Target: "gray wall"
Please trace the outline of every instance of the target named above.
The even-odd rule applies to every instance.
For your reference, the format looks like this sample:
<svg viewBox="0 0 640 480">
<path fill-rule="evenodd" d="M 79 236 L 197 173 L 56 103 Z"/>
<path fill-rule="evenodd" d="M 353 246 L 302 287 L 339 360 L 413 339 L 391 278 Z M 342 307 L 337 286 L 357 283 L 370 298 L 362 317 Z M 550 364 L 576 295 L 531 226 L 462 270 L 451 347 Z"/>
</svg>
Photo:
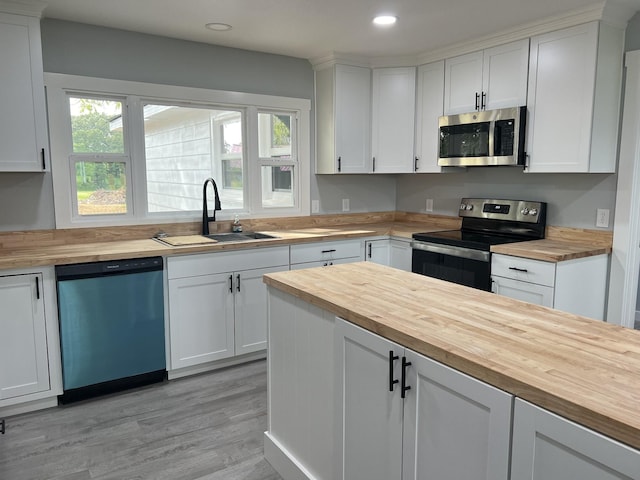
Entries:
<svg viewBox="0 0 640 480">
<path fill-rule="evenodd" d="M 98 77 L 313 99 L 313 72 L 308 60 L 216 46 L 50 19 L 42 21 L 44 71 Z M 320 200 L 320 213 L 342 212 L 342 198 L 349 198 L 352 212 L 395 210 L 424 211 L 425 198 L 434 198 L 434 212 L 455 216 L 458 200 L 464 196 L 488 196 L 538 199 L 549 202 L 549 224 L 594 228 L 595 208 L 609 208 L 613 219 L 616 183 L 615 175 L 532 175 L 516 170 L 498 168 L 471 170 L 462 173 L 441 175 L 333 176 L 311 176 L 311 200 Z M 24 174 L 0 173 L 0 230 L 41 229 L 55 228 L 51 174 Z M 627 32 L 626 50 L 640 49 L 640 14 L 631 19 Z M 312 133 L 312 157 L 315 150 L 315 141 Z"/>
<path fill-rule="evenodd" d="M 616 188 L 616 176 L 601 174 L 529 174 L 516 167 L 489 167 L 485 168 L 469 168 L 465 171 L 458 173 L 411 175 L 404 175 L 398 179 L 397 189 L 398 191 L 397 208 L 403 211 L 424 212 L 426 198 L 434 199 L 434 214 L 457 215 L 459 202 L 462 197 L 521 199 L 548 202 L 548 214 L 547 223 L 551 225 L 584 228 L 595 228 L 596 208 L 606 208 L 611 210 L 610 224 L 612 228 Z"/>
<path fill-rule="evenodd" d="M 48 72 L 232 91 L 313 99 L 314 79 L 312 68 L 308 60 L 198 43 L 52 19 L 44 19 L 41 24 L 44 70 Z M 51 174 L 12 174 L 0 173 L 0 203 L 4 206 L 0 211 L 0 231 L 55 228 Z M 353 211 L 395 210 L 395 181 L 392 177 L 373 179 L 362 176 L 352 177 L 347 181 L 338 179 L 334 182 L 319 180 L 312 174 L 311 183 L 311 198 L 320 200 L 321 213 L 341 212 L 341 204 L 336 204 L 336 198 L 342 198 L 342 192 L 348 192 Z M 312 142 L 312 162 L 315 162 L 314 147 Z"/>
</svg>

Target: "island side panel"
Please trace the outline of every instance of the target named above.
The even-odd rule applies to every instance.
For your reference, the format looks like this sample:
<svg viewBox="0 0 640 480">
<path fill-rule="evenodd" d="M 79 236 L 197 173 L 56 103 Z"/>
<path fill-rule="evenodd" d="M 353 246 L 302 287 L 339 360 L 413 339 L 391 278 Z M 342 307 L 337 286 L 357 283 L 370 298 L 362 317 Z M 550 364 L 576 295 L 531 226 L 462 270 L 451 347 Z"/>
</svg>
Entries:
<svg viewBox="0 0 640 480">
<path fill-rule="evenodd" d="M 268 377 L 268 430 L 265 435 L 265 457 L 285 480 L 304 478 L 323 480 L 331 480 L 334 461 L 334 331 L 335 315 L 269 286 Z"/>
</svg>

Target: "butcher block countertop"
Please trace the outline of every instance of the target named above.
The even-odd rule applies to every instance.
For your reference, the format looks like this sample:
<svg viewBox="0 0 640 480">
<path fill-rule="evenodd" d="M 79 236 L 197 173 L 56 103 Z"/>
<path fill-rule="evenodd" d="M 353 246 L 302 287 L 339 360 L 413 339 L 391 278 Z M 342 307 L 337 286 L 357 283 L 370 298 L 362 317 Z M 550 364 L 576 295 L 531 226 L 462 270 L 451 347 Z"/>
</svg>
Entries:
<svg viewBox="0 0 640 480">
<path fill-rule="evenodd" d="M 451 283 L 366 262 L 267 274 L 263 279 L 269 286 L 286 292 L 413 350 L 633 447 L 640 449 L 640 332 L 543 307 Z"/>
<path fill-rule="evenodd" d="M 376 236 L 391 236 L 410 239 L 413 233 L 457 229 L 461 226 L 459 218 L 401 212 L 383 212 L 377 213 L 314 216 L 277 219 L 263 219 L 243 220 L 244 229 L 271 234 L 278 238 L 236 242 L 224 242 L 212 243 L 197 234 L 201 228 L 200 223 L 143 225 L 127 227 L 109 227 L 36 231 L 0 232 L 0 269 L 10 269 L 158 256 L 164 256 L 232 250 Z M 492 247 L 493 252 L 545 260 L 554 262 L 611 252 L 611 233 L 558 227 L 548 227 L 546 240 Z M 176 240 L 176 247 L 151 238 L 161 230 Z M 230 221 L 216 223 L 212 233 L 229 231 L 232 225 Z"/>
</svg>

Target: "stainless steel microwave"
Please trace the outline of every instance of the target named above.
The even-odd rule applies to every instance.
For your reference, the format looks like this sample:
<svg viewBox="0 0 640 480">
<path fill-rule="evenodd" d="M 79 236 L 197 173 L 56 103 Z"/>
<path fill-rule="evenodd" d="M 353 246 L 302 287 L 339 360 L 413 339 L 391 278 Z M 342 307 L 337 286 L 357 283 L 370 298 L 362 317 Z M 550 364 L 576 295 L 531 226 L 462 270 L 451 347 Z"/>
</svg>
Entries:
<svg viewBox="0 0 640 480">
<path fill-rule="evenodd" d="M 526 106 L 445 116 L 439 117 L 439 153 L 438 166 L 478 166 L 525 165 Z"/>
</svg>

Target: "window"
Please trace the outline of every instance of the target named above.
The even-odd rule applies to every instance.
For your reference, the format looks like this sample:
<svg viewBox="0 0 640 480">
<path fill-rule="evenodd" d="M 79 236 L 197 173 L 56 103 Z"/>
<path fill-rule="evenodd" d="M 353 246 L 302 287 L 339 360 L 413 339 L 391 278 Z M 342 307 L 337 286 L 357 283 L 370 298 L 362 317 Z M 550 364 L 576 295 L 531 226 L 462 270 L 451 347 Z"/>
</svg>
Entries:
<svg viewBox="0 0 640 480">
<path fill-rule="evenodd" d="M 232 219 L 236 213 L 256 216 L 288 216 L 309 214 L 310 167 L 309 162 L 309 100 L 81 77 L 46 73 L 56 219 L 58 228 L 88 225 L 116 225 L 200 220 L 201 216 L 203 183 L 209 176 L 216 180 L 222 207 L 216 218 L 223 220 Z"/>
<path fill-rule="evenodd" d="M 295 137 L 295 119 L 293 115 L 288 113 L 270 113 L 262 112 L 258 114 L 259 132 L 259 160 L 261 171 L 262 208 L 271 209 L 295 206 L 294 176 L 296 172 L 297 158 L 295 148 L 295 142 L 291 142 Z"/>
<path fill-rule="evenodd" d="M 192 212 L 202 208 L 202 182 L 210 176 L 217 180 L 221 203 L 228 209 L 244 209 L 243 172 L 243 116 L 240 111 L 189 107 L 174 105 L 145 104 L 143 108 L 147 204 L 148 212 Z"/>
<path fill-rule="evenodd" d="M 122 101 L 113 99 L 72 96 L 68 97 L 71 127 L 72 149 L 70 171 L 73 176 L 72 187 L 76 201 L 74 205 L 74 213 L 78 216 L 125 214 L 130 210 L 127 194 L 128 160 L 122 126 Z"/>
</svg>

